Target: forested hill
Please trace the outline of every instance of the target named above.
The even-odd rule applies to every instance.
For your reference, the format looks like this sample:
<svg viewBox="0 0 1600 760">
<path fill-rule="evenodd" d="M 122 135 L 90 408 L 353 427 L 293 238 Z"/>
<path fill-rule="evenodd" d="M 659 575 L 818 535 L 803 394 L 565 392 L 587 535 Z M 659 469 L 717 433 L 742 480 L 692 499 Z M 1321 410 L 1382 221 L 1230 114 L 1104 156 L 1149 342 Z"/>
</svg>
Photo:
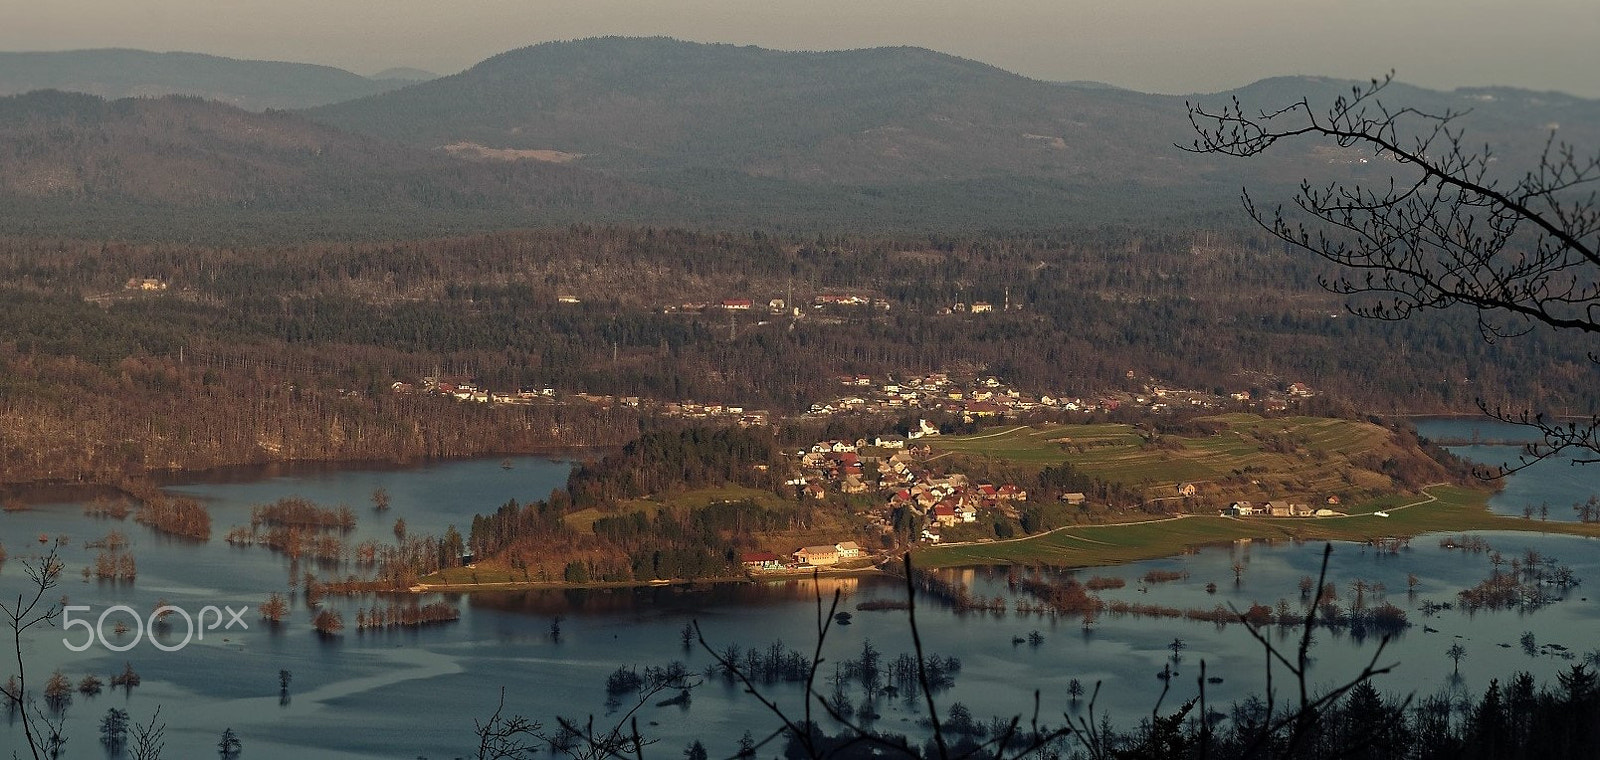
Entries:
<svg viewBox="0 0 1600 760">
<path fill-rule="evenodd" d="M 464 142 L 500 149 L 551 150 L 579 156 L 578 164 L 624 171 L 714 169 L 808 183 L 887 185 L 1000 177 L 1018 177 L 1201 190 L 1215 182 L 1235 191 L 1242 168 L 1186 154 L 1173 145 L 1192 141 L 1183 99 L 1100 86 L 1040 82 L 984 64 L 919 48 L 881 48 L 827 52 L 791 52 L 655 38 L 598 38 L 536 45 L 497 55 L 459 74 L 404 89 L 311 110 L 312 117 L 343 127 L 431 147 Z M 1395 84 L 1392 100 L 1431 111 L 1472 110 L 1465 122 L 1476 140 L 1503 150 L 1520 144 L 1537 151 L 1553 125 L 1580 144 L 1597 144 L 1600 101 L 1506 89 L 1436 92 Z M 1283 77 L 1195 100 L 1220 106 L 1236 95 L 1247 108 L 1276 108 L 1308 95 L 1312 103 L 1332 103 L 1351 83 L 1325 78 Z M 1345 156 L 1307 148 L 1250 162 L 1251 178 L 1298 179 L 1311 164 L 1324 166 Z"/>
<path fill-rule="evenodd" d="M 394 238 L 569 223 L 617 222 L 713 228 L 906 231 L 1056 228 L 1067 223 L 1108 221 L 1155 224 L 1198 208 L 1237 213 L 1230 195 L 1198 196 L 1184 188 L 1149 189 L 1129 183 L 1080 183 L 1018 176 L 910 183 L 893 186 L 818 186 L 725 170 L 691 169 L 665 177 L 601 171 L 576 163 L 504 159 L 467 152 L 434 149 L 343 131 L 286 111 L 255 113 L 192 97 L 136 98 L 111 101 L 76 93 L 42 91 L 0 98 L 0 200 L 9 212 L 0 216 L 0 234 L 198 241 L 229 244 L 330 238 Z"/>
<path fill-rule="evenodd" d="M 128 97 L 156 97 L 172 94 L 193 95 L 252 110 L 275 108 L 303 108 L 367 96 L 402 86 L 418 79 L 432 78 L 425 73 L 413 70 L 371 79 L 339 68 L 312 64 L 238 59 L 184 52 L 163 53 L 126 49 L 97 49 L 49 52 L 0 52 L 0 96 L 44 89 L 55 89 L 92 94 L 112 99 Z"/>
<path fill-rule="evenodd" d="M 657 192 L 581 170 L 535 162 L 483 163 L 346 133 L 285 112 L 255 113 L 192 97 L 139 98 L 109 102 L 93 96 L 55 91 L 42 91 L 0 99 L 0 198 L 9 198 L 11 224 L 21 224 L 29 213 L 52 203 L 70 213 L 119 208 L 171 216 L 174 209 L 213 209 L 221 216 L 253 211 L 299 214 L 305 223 L 323 214 L 348 211 L 371 216 L 376 222 L 397 219 L 422 209 L 494 211 L 531 220 L 554 209 L 579 209 L 587 213 L 656 202 Z"/>
<path fill-rule="evenodd" d="M 1091 181 L 1112 179 L 1160 183 L 1194 181 L 1201 166 L 1170 149 L 1184 128 L 1181 100 L 1121 91 L 1062 87 L 1028 79 L 981 63 L 916 48 L 884 48 L 816 53 L 681 42 L 667 39 L 603 38 L 537 45 L 497 55 L 461 73 L 399 91 L 311 110 L 310 115 L 329 124 L 427 146 L 467 142 L 498 148 L 555 150 L 580 155 L 584 164 L 626 171 L 710 168 L 805 182 L 880 184 L 1012 175 Z"/>
<path fill-rule="evenodd" d="M 195 240 L 226 243 L 329 237 L 403 237 L 581 222 L 815 233 L 1038 231 L 1111 223 L 1142 226 L 1225 227 L 1245 223 L 1237 202 L 1240 185 L 1265 198 L 1285 198 L 1302 177 L 1381 181 L 1393 167 L 1360 151 L 1328 145 L 1290 145 L 1248 162 L 1198 156 L 1175 147 L 1192 139 L 1183 98 L 1145 94 L 1098 85 L 1040 82 L 973 61 L 916 48 L 791 52 L 660 39 L 602 38 L 536 45 L 495 56 L 462 73 L 307 111 L 254 113 L 195 98 L 102 100 L 60 92 L 36 92 L 0 100 L 0 234 Z M 1487 144 L 1510 173 L 1533 167 L 1552 130 L 1584 151 L 1600 145 L 1600 101 L 1506 89 L 1435 92 L 1395 84 L 1388 94 L 1393 102 L 1432 111 L 1470 111 L 1462 120 L 1470 144 Z M 1349 87 L 1339 80 L 1296 77 L 1266 80 L 1240 90 L 1197 98 L 1216 107 L 1236 96 L 1245 107 L 1278 107 L 1303 97 L 1326 104 Z"/>
</svg>

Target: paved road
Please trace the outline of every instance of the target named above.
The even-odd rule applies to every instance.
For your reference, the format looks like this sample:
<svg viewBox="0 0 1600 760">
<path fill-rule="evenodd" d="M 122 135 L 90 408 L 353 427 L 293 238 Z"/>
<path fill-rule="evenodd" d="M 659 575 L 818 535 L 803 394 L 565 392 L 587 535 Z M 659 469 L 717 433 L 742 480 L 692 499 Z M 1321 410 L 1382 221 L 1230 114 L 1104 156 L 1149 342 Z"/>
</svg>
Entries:
<svg viewBox="0 0 1600 760">
<path fill-rule="evenodd" d="M 974 541 L 943 543 L 935 545 L 941 547 L 978 546 L 990 546 L 998 544 L 1030 540 L 1060 532 L 1077 529 L 1113 528 L 1124 526 L 1169 522 L 1193 517 L 1193 515 L 1184 514 L 1165 518 L 1156 518 L 1144 520 L 1101 524 L 1097 525 L 1071 525 L 1063 526 L 1040 533 L 1022 537 L 984 541 Z M 1103 545 L 1111 545 L 1104 542 L 1074 535 L 1069 537 L 1083 541 Z"/>
</svg>

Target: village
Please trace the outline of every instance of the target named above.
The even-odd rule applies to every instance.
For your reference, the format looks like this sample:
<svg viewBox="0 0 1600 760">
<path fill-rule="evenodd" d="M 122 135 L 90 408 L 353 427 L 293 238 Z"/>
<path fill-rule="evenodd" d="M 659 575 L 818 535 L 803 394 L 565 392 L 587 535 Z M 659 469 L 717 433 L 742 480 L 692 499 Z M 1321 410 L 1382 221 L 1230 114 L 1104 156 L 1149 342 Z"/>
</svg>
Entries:
<svg viewBox="0 0 1600 760">
<path fill-rule="evenodd" d="M 1125 411 L 1168 414 L 1181 410 L 1283 412 L 1295 402 L 1318 395 L 1308 385 L 1265 375 L 1245 375 L 1249 388 L 1204 390 L 1180 388 L 1152 377 L 1137 381 L 1135 371 L 1129 370 L 1122 389 L 1101 389 L 1090 394 L 1014 388 L 979 365 L 972 367 L 898 376 L 843 375 L 837 380 L 849 390 L 834 398 L 809 404 L 801 419 L 857 414 L 878 415 L 934 414 L 971 423 L 1038 413 L 1095 413 Z M 466 402 L 501 404 L 586 404 L 604 408 L 629 407 L 654 416 L 740 425 L 747 428 L 775 423 L 774 413 L 734 403 L 595 394 L 581 390 L 529 387 L 498 391 L 486 388 L 468 375 L 446 375 L 438 371 L 415 382 L 393 382 L 393 393 L 438 395 Z M 726 313 L 733 329 L 737 315 L 752 315 L 756 326 L 771 324 L 760 317 L 833 323 L 892 309 L 891 301 L 879 295 L 848 292 L 825 292 L 797 301 L 792 293 L 767 299 L 739 297 L 669 304 L 659 307 L 664 314 L 703 315 Z M 1024 304 L 1013 302 L 1008 291 L 1002 303 L 956 301 L 936 310 L 940 315 L 979 315 L 1023 310 Z M 556 297 L 557 306 L 573 306 L 585 302 L 579 296 L 564 292 Z M 155 280 L 130 280 L 128 287 L 153 288 Z"/>
<path fill-rule="evenodd" d="M 1293 402 L 1317 395 L 1306 385 L 1298 382 L 1286 384 L 1283 391 L 1238 391 L 1222 397 L 1202 390 L 1174 388 L 1151 381 L 1136 392 L 1110 391 L 1091 397 L 1048 393 L 1036 394 L 1011 387 L 997 376 L 977 374 L 962 377 L 946 371 L 904 378 L 845 375 L 837 380 L 850 391 L 831 400 L 812 403 L 800 419 L 819 419 L 837 415 L 903 415 L 919 413 L 938 413 L 970 423 L 1038 413 L 1092 413 L 1124 410 L 1163 414 L 1181 409 L 1261 411 L 1271 413 L 1286 411 Z M 565 392 L 550 387 L 495 391 L 481 386 L 470 376 L 431 375 L 414 382 L 396 381 L 389 386 L 392 393 L 433 395 L 468 402 L 519 405 L 546 404 L 585 404 L 604 408 L 627 407 L 660 417 L 736 424 L 742 427 L 764 426 L 777 421 L 772 412 L 736 404 L 687 400 L 666 401 L 641 397 Z"/>
<path fill-rule="evenodd" d="M 927 465 L 933 455 L 930 447 L 918 441 L 940 435 L 937 427 L 922 419 L 907 435 L 885 434 L 868 439 L 818 441 L 807 449 L 790 453 L 795 470 L 785 485 L 795 489 L 800 498 L 820 501 L 836 494 L 867 506 L 858 512 L 886 537 L 895 534 L 897 523 L 917 526 L 915 540 L 931 543 L 941 542 L 945 529 L 977 523 L 984 512 L 1014 520 L 1020 517 L 1017 505 L 1028 500 L 1027 491 L 1014 484 L 975 483 L 961 473 L 937 473 Z M 835 544 L 800 547 L 785 558 L 771 552 L 746 552 L 740 558 L 746 570 L 757 573 L 871 564 L 877 558 L 854 541 L 841 541 Z M 1081 504 L 1083 494 L 1075 494 Z"/>
<path fill-rule="evenodd" d="M 516 405 L 555 404 L 585 404 L 602 408 L 627 407 L 655 416 L 736 424 L 742 427 L 758 427 L 770 424 L 771 416 L 768 411 L 750 409 L 737 405 L 683 401 L 666 402 L 635 396 L 600 395 L 582 392 L 564 393 L 552 388 L 520 388 L 516 391 L 498 392 L 479 386 L 473 378 L 465 376 L 426 376 L 416 383 L 398 381 L 389 387 L 393 393 L 402 395 L 417 394 L 448 398 L 463 402 Z"/>
<path fill-rule="evenodd" d="M 1214 392 L 1170 387 L 1153 380 L 1140 386 L 1137 392 L 1107 391 L 1091 397 L 1057 393 L 1035 394 L 1011 387 L 997 376 L 977 374 L 964 378 L 948 371 L 897 379 L 890 377 L 878 379 L 865 375 L 840 376 L 839 382 L 853 391 L 829 401 L 811 404 L 806 416 L 817 417 L 851 413 L 904 415 L 913 412 L 940 412 L 974 422 L 1006 416 L 1017 416 L 1038 412 L 1110 412 L 1123 409 L 1145 411 L 1156 414 L 1170 413 L 1179 409 L 1284 412 L 1292 402 L 1317 395 L 1306 384 L 1297 382 L 1285 385 L 1282 390 L 1240 390 L 1221 397 Z"/>
<path fill-rule="evenodd" d="M 885 537 L 894 534 L 898 524 L 918 526 L 914 541 L 933 545 L 943 541 L 948 529 L 977 523 L 986 518 L 1017 520 L 1030 494 L 1014 483 L 975 482 L 962 473 L 936 473 L 928 464 L 934 453 L 924 440 L 939 435 L 938 429 L 923 420 L 906 436 L 887 434 L 868 439 L 818 441 L 806 450 L 792 453 L 796 474 L 785 483 L 805 499 L 823 500 L 834 494 L 874 501 L 862 512 Z M 834 544 L 801 547 L 786 556 L 764 551 L 742 553 L 740 562 L 751 573 L 786 572 L 849 566 L 864 567 L 878 559 L 853 540 Z M 1238 500 L 1219 512 L 1224 517 L 1309 518 L 1339 515 L 1334 509 L 1278 500 L 1258 506 Z M 1088 495 L 1070 491 L 1059 498 L 1069 506 L 1083 506 Z M 1199 485 L 1185 482 L 1177 487 L 1177 499 L 1197 496 Z M 1340 504 L 1337 495 L 1327 499 L 1329 507 Z"/>
<path fill-rule="evenodd" d="M 932 545 L 947 541 L 995 540 L 979 526 L 1019 522 L 1030 494 L 1018 484 L 982 482 L 929 464 L 936 456 L 928 441 L 942 433 L 932 418 L 974 425 L 1038 415 L 1109 413 L 1121 410 L 1159 414 L 1181 408 L 1210 410 L 1252 408 L 1276 412 L 1315 393 L 1299 382 L 1283 385 L 1264 400 L 1243 391 L 1223 397 L 1211 392 L 1166 387 L 1152 382 L 1133 392 L 1106 392 L 1093 397 L 1030 393 L 1007 385 L 999 376 L 981 373 L 934 372 L 906 377 L 845 375 L 837 379 L 847 392 L 829 401 L 814 403 L 796 419 L 824 419 L 841 414 L 916 421 L 901 432 L 887 432 L 852 440 L 824 439 L 787 454 L 793 462 L 784 484 L 799 499 L 820 502 L 830 500 L 860 517 L 888 543 L 905 540 Z M 769 412 L 736 405 L 561 392 L 553 388 L 521 388 L 512 392 L 492 392 L 469 377 L 438 374 L 421 378 L 418 383 L 395 382 L 391 390 L 398 394 L 423 394 L 468 402 L 515 405 L 572 404 L 633 408 L 648 415 L 750 427 L 769 426 L 778 420 Z M 831 544 L 802 546 L 784 555 L 768 551 L 744 552 L 740 559 L 745 570 L 753 574 L 870 567 L 882 557 L 850 539 Z M 1259 506 L 1237 500 L 1221 511 L 1225 517 L 1317 517 L 1337 514 L 1330 509 L 1276 500 Z M 1084 507 L 1088 496 L 1074 492 L 1059 495 L 1065 506 Z M 1172 499 L 1195 497 L 1198 484 L 1181 483 Z M 873 304 L 870 299 L 827 298 L 827 303 L 844 303 Z M 747 302 L 737 301 L 720 308 L 752 308 Z M 781 298 L 769 307 L 781 310 Z"/>
</svg>

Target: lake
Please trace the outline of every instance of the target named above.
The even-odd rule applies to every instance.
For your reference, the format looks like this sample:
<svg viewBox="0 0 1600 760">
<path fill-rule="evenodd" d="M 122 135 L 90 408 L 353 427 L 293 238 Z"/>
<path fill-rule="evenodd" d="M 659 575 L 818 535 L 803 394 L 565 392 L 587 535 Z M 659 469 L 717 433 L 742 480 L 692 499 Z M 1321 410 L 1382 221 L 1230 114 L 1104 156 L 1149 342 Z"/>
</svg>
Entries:
<svg viewBox="0 0 1600 760">
<path fill-rule="evenodd" d="M 429 596 L 461 606 L 461 621 L 430 628 L 319 638 L 302 603 L 278 631 L 264 627 L 252 610 L 272 591 L 288 590 L 288 560 L 259 547 L 235 548 L 220 540 L 230 527 L 248 523 L 250 505 L 296 494 L 325 504 L 349 504 L 361 517 L 353 540 L 390 538 L 393 520 L 404 517 L 413 533 L 438 532 L 513 499 L 539 499 L 564 483 L 569 462 L 515 457 L 507 470 L 498 459 L 442 462 L 407 469 L 318 466 L 243 472 L 173 484 L 170 490 L 204 499 L 213 514 L 213 539 L 200 545 L 166 539 L 135 523 L 87 518 L 78 503 L 48 504 L 0 516 L 0 537 L 11 557 L 0 570 L 0 592 L 14 595 L 22 585 L 22 559 L 39 551 L 38 534 L 70 536 L 60 593 L 95 614 L 118 603 L 149 612 L 160 598 L 191 611 L 207 605 L 251 607 L 248 631 L 214 632 L 171 653 L 142 641 L 125 652 L 68 650 L 61 629 L 38 630 L 24 641 L 30 682 L 36 689 L 57 667 L 74 682 L 91 671 L 104 678 L 130 664 L 144 679 L 137 689 L 76 698 L 66 712 L 68 757 L 100 757 L 96 725 L 109 707 L 120 707 L 142 722 L 159 707 L 167 728 L 167 757 L 209 757 L 223 728 L 235 729 L 249 758 L 455 758 L 474 748 L 473 721 L 491 715 L 504 688 L 507 713 L 522 713 L 553 728 L 556 714 L 607 724 L 605 677 L 620 665 L 661 665 L 679 659 L 697 673 L 713 661 L 705 651 L 681 644 L 680 630 L 692 620 L 715 646 L 764 647 L 776 639 L 809 653 L 816 640 L 818 589 L 809 581 Z M 927 651 L 960 657 L 963 667 L 953 687 L 936 695 L 941 709 L 958 700 L 980 718 L 1029 712 L 1039 689 L 1044 721 L 1087 706 L 1067 698 L 1069 680 L 1103 684 L 1097 711 L 1128 727 L 1151 712 L 1174 637 L 1187 644 L 1164 706 L 1171 708 L 1195 693 L 1200 660 L 1224 682 L 1208 687 L 1208 698 L 1219 707 L 1261 689 L 1261 649 L 1239 625 L 1104 616 L 1087 630 L 1077 619 L 953 612 L 929 601 L 918 612 Z M 1560 559 L 1586 581 L 1559 602 L 1532 613 L 1446 611 L 1424 618 L 1425 601 L 1445 602 L 1489 573 L 1488 556 L 1444 549 L 1430 536 L 1393 555 L 1350 543 L 1336 545 L 1330 575 L 1346 605 L 1354 581 L 1385 586 L 1383 597 L 1406 609 L 1415 625 L 1392 642 L 1384 659 L 1400 663 L 1377 687 L 1387 692 L 1484 689 L 1489 679 L 1528 669 L 1544 680 L 1573 663 L 1542 644 L 1561 644 L 1578 657 L 1599 646 L 1600 602 L 1589 594 L 1600 580 L 1600 545 L 1591 540 L 1533 533 L 1485 534 L 1485 539 L 1510 556 L 1532 549 Z M 1185 556 L 1079 573 L 1121 577 L 1128 583 L 1105 597 L 1186 607 L 1298 601 L 1297 579 L 1317 571 L 1322 545 L 1256 542 L 1205 548 Z M 739 687 L 716 677 L 698 687 L 689 705 L 645 706 L 639 714 L 641 732 L 658 740 L 645 754 L 676 758 L 690 741 L 701 738 L 713 756 L 729 756 L 746 729 L 760 737 L 780 724 Z M 912 648 L 904 612 L 854 610 L 863 600 L 904 598 L 903 584 L 887 575 L 822 580 L 822 597 L 840 593 L 854 623 L 829 631 L 823 674 L 870 642 L 889 659 Z M 1327 685 L 1352 675 L 1371 654 L 1376 640 L 1319 630 L 1314 653 L 1313 682 Z M 81 545 L 116 528 L 127 535 L 139 565 L 136 583 L 86 582 L 78 572 L 96 552 Z M 1017 602 L 1004 570 L 983 568 L 948 572 L 980 593 Z M 876 726 L 916 734 L 919 706 L 882 698 Z M 1596 485 L 1592 476 L 1548 495 L 1552 504 L 1569 503 Z M 798 706 L 798 686 L 763 688 L 788 710 Z M 353 623 L 356 608 L 374 604 L 372 598 L 326 600 Z M 1184 580 L 1146 585 L 1138 580 L 1151 569 L 1188 573 Z M 379 486 L 391 494 L 392 509 L 375 516 L 368 497 Z M 1467 649 L 1456 681 L 1444 651 L 1455 641 Z M 13 713 L 0 749 L 22 748 L 21 729 Z M 279 700 L 278 670 L 292 671 L 289 700 Z M 1525 631 L 1542 645 L 1531 657 L 1518 644 Z M 1012 642 L 1035 631 L 1039 644 Z M 1513 477 L 1511 487 L 1521 487 L 1530 470 Z M 550 633 L 559 615 L 560 640 Z M 1287 644 L 1290 631 L 1271 634 Z M 1233 565 L 1245 567 L 1236 585 Z"/>
<path fill-rule="evenodd" d="M 1495 513 L 1524 517 L 1524 508 L 1530 506 L 1543 511 L 1535 512 L 1534 519 L 1575 521 L 1579 518 L 1572 506 L 1600 492 L 1600 471 L 1594 466 L 1575 465 L 1572 452 L 1563 453 L 1534 462 L 1506 481 L 1505 488 L 1490 498 L 1489 507 Z M 1445 440 L 1527 441 L 1535 439 L 1525 427 L 1479 417 L 1467 418 L 1425 419 L 1416 423 L 1420 434 Z M 1515 445 L 1472 445 L 1446 447 L 1453 453 L 1488 468 L 1517 465 L 1523 447 Z"/>
</svg>

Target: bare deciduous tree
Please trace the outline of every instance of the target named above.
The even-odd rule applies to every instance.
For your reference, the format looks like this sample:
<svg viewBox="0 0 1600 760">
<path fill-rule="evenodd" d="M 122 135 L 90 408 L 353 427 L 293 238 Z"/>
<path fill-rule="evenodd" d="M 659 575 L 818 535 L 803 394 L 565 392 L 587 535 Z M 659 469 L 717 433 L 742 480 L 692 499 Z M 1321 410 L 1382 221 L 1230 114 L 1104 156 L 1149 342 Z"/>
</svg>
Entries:
<svg viewBox="0 0 1600 760">
<path fill-rule="evenodd" d="M 503 716 L 505 696 L 505 690 L 502 686 L 496 710 L 486 721 L 474 721 L 474 727 L 480 741 L 476 757 L 480 760 L 524 760 L 537 754 L 537 743 L 541 737 L 541 724 L 530 720 L 521 715 Z"/>
<path fill-rule="evenodd" d="M 56 586 L 63 566 L 58 556 L 59 540 L 42 557 L 24 563 L 25 571 L 30 580 L 30 590 L 18 594 L 14 604 L 0 603 L 0 612 L 11 632 L 17 670 L 15 680 L 7 682 L 4 696 L 8 702 L 19 705 L 26 742 L 35 760 L 59 751 L 60 743 L 65 740 L 60 737 L 59 723 L 48 720 L 29 699 L 22 640 L 28 630 L 41 625 L 52 626 L 59 613 L 58 607 L 45 600 L 49 591 Z"/>
<path fill-rule="evenodd" d="M 131 743 L 131 757 L 135 760 L 160 760 L 165 744 L 164 735 L 165 723 L 159 722 L 160 708 L 159 705 L 147 723 L 139 724 L 134 724 L 132 733 L 133 739 Z"/>
<path fill-rule="evenodd" d="M 1343 273 L 1322 283 L 1329 291 L 1356 297 L 1349 309 L 1358 316 L 1399 321 L 1424 310 L 1458 307 L 1476 310 L 1481 336 L 1492 342 L 1540 328 L 1600 336 L 1600 209 L 1593 187 L 1600 178 L 1600 155 L 1583 156 L 1572 145 L 1549 138 L 1537 167 L 1516 178 L 1500 171 L 1490 148 L 1471 149 L 1459 121 L 1465 112 L 1430 113 L 1411 107 L 1390 107 L 1381 99 L 1394 74 L 1355 87 L 1325 111 L 1315 110 L 1305 98 L 1274 111 L 1249 111 L 1236 99 L 1219 110 L 1188 103 L 1189 118 L 1197 137 L 1185 151 L 1252 158 L 1295 138 L 1331 141 L 1343 148 L 1364 148 L 1394 167 L 1388 179 L 1369 184 L 1303 180 L 1291 201 L 1299 212 L 1289 215 L 1281 205 L 1267 212 L 1245 191 L 1244 210 L 1270 234 L 1341 266 Z M 1562 422 L 1530 411 L 1512 411 L 1479 399 L 1480 408 L 1494 418 L 1536 428 L 1541 440 L 1527 447 L 1518 465 L 1501 468 L 1502 474 L 1563 450 L 1575 452 L 1578 463 L 1600 463 L 1600 413 L 1583 422 Z M 1600 352 L 1590 352 L 1591 370 L 1600 372 Z"/>
</svg>

